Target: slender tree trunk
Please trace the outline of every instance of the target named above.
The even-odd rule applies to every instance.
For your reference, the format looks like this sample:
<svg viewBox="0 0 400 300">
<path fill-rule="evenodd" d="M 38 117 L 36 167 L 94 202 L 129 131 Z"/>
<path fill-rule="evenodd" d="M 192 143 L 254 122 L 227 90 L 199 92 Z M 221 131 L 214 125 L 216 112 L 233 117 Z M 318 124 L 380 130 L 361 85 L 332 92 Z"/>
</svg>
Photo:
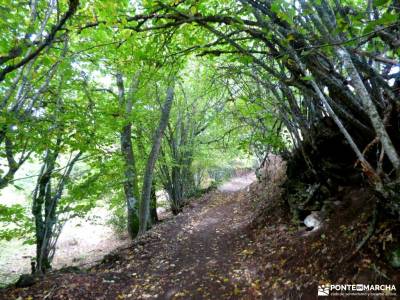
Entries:
<svg viewBox="0 0 400 300">
<path fill-rule="evenodd" d="M 52 186 L 52 178 L 54 174 L 57 159 L 59 155 L 61 139 L 57 140 L 57 148 L 54 150 L 48 149 L 46 154 L 37 184 L 33 194 L 33 202 L 32 211 L 35 221 L 36 253 L 36 273 L 42 274 L 51 268 L 51 263 L 55 249 L 55 245 L 59 235 L 53 231 L 58 221 L 57 210 L 58 201 L 61 199 L 66 182 L 69 178 L 75 164 L 81 156 L 83 152 L 79 152 L 74 158 L 70 160 L 59 180 L 56 185 Z"/>
<path fill-rule="evenodd" d="M 157 202 L 156 191 L 156 187 L 155 180 L 153 180 L 153 182 L 151 190 L 151 205 L 150 209 L 151 223 L 154 224 L 158 222 L 160 222 L 159 221 L 157 213 Z"/>
<path fill-rule="evenodd" d="M 400 166 L 400 158 L 385 127 L 385 125 L 363 81 L 348 50 L 343 46 L 339 44 L 335 46 L 335 51 L 341 60 L 347 72 L 351 79 L 351 84 L 357 96 L 373 127 L 375 132 L 383 146 L 385 152 L 397 173 L 399 176 Z M 317 19 L 314 15 L 313 20 L 316 25 L 319 24 L 318 28 L 322 34 L 326 37 L 329 42 L 335 42 L 333 43 L 343 42 L 343 39 L 341 35 L 335 36 L 331 35 L 331 32 L 336 29 L 335 18 L 334 14 L 329 5 L 325 0 L 320 5 L 313 5 L 321 19 Z"/>
<path fill-rule="evenodd" d="M 46 224 L 46 219 L 50 218 L 49 209 L 49 203 L 51 200 L 51 175 L 54 170 L 55 162 L 58 156 L 58 150 L 52 151 L 48 149 L 41 171 L 36 188 L 34 192 L 33 201 L 32 213 L 34 217 L 35 221 L 36 251 L 36 273 L 45 273 L 50 267 L 50 263 L 48 259 L 48 251 L 46 251 L 48 244 L 48 234 L 51 230 L 47 227 L 51 224 Z M 45 215 L 43 215 L 43 207 L 44 208 Z"/>
<path fill-rule="evenodd" d="M 8 185 L 14 178 L 15 173 L 17 172 L 21 164 L 16 162 L 14 158 L 13 149 L 13 145 L 10 139 L 6 138 L 5 139 L 5 151 L 9 169 L 6 174 L 2 177 L 0 177 L 0 190 Z"/>
<path fill-rule="evenodd" d="M 345 66 L 348 73 L 352 80 L 352 84 L 355 90 L 362 102 L 363 107 L 367 113 L 373 126 L 375 131 L 381 142 L 386 154 L 393 165 L 398 174 L 399 173 L 400 167 L 400 159 L 398 154 L 387 132 L 383 121 L 379 115 L 378 111 L 362 81 L 359 74 L 352 61 L 350 55 L 347 50 L 343 47 L 337 47 L 337 53 L 341 58 Z"/>
<path fill-rule="evenodd" d="M 122 74 L 118 73 L 116 76 L 118 89 L 118 97 L 121 109 L 124 109 L 124 124 L 120 133 L 120 141 L 121 151 L 124 162 L 124 184 L 123 182 L 126 203 L 127 205 L 127 227 L 130 238 L 135 238 L 139 229 L 137 210 L 137 201 L 138 197 L 135 161 L 131 137 L 132 124 L 129 119 L 131 114 L 133 104 L 132 103 L 131 95 L 126 99 Z M 136 87 L 133 87 L 138 84 L 133 84 L 132 89 Z"/>
<path fill-rule="evenodd" d="M 157 160 L 161 145 L 162 138 L 165 130 L 167 126 L 170 113 L 174 96 L 174 90 L 172 86 L 167 89 L 167 95 L 163 107 L 158 127 L 154 135 L 153 139 L 152 148 L 149 156 L 147 162 L 143 182 L 142 196 L 140 206 L 139 216 L 140 224 L 139 234 L 143 234 L 147 229 L 148 224 L 149 220 L 150 204 L 150 199 L 153 175 L 155 164 Z"/>
</svg>

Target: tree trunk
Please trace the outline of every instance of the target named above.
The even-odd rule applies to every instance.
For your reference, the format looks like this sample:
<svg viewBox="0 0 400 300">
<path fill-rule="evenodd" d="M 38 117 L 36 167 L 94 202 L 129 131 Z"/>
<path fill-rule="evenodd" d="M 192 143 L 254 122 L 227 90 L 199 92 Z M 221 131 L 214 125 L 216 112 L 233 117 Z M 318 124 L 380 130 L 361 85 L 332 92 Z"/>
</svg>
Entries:
<svg viewBox="0 0 400 300">
<path fill-rule="evenodd" d="M 368 115 L 376 133 L 379 138 L 386 153 L 397 173 L 399 173 L 400 167 L 400 159 L 398 154 L 388 134 L 382 119 L 379 115 L 378 111 L 363 83 L 357 70 L 354 65 L 352 60 L 347 50 L 343 47 L 336 47 L 337 51 L 336 51 L 341 58 L 348 73 L 352 80 L 352 84 L 357 94 L 361 100 L 364 109 Z"/>
<path fill-rule="evenodd" d="M 50 267 L 50 262 L 48 257 L 49 251 L 48 252 L 49 233 L 51 236 L 52 229 L 51 222 L 47 222 L 53 215 L 51 207 L 51 175 L 54 170 L 55 162 L 58 156 L 58 150 L 53 151 L 47 149 L 47 153 L 44 162 L 33 197 L 33 204 L 32 211 L 35 221 L 36 252 L 36 272 L 41 274 L 46 272 Z M 45 214 L 43 217 L 43 205 Z"/>
<path fill-rule="evenodd" d="M 35 272 L 40 274 L 44 273 L 51 268 L 51 264 L 55 251 L 55 247 L 58 236 L 61 230 L 56 233 L 54 229 L 58 222 L 57 207 L 59 200 L 61 199 L 66 182 L 69 178 L 75 164 L 81 156 L 83 152 L 80 152 L 72 159 L 68 163 L 63 174 L 59 176 L 57 184 L 52 185 L 52 178 L 56 177 L 54 173 L 57 159 L 59 155 L 61 139 L 57 139 L 57 148 L 54 150 L 48 149 L 38 179 L 36 187 L 33 193 L 33 202 L 32 211 L 35 221 L 36 253 L 36 264 Z"/>
<path fill-rule="evenodd" d="M 153 139 L 152 148 L 149 156 L 147 162 L 143 182 L 142 196 L 140 205 L 139 218 L 140 221 L 139 234 L 143 234 L 147 229 L 148 224 L 149 220 L 150 204 L 150 198 L 153 176 L 154 169 L 157 158 L 160 150 L 162 138 L 165 130 L 167 126 L 171 108 L 174 97 L 174 90 L 172 86 L 168 88 L 167 93 L 166 99 L 164 103 L 158 127 L 154 135 Z"/>
<path fill-rule="evenodd" d="M 153 182 L 151 192 L 151 205 L 150 209 L 151 223 L 154 224 L 158 222 L 159 222 L 158 216 L 157 213 L 157 204 L 156 189 L 156 185 L 154 179 Z"/>
<path fill-rule="evenodd" d="M 132 125 L 130 118 L 133 104 L 132 103 L 131 94 L 126 100 L 125 94 L 125 90 L 122 76 L 119 72 L 116 76 L 118 89 L 118 97 L 119 103 L 124 112 L 124 124 L 120 133 L 120 145 L 124 163 L 124 184 L 123 182 L 126 203 L 127 205 L 127 228 L 129 236 L 132 239 L 136 237 L 139 229 L 139 225 L 137 211 L 137 204 L 138 194 L 136 172 L 135 161 L 132 144 L 131 135 Z M 137 78 L 135 83 L 132 86 L 132 90 L 137 88 Z"/>
</svg>

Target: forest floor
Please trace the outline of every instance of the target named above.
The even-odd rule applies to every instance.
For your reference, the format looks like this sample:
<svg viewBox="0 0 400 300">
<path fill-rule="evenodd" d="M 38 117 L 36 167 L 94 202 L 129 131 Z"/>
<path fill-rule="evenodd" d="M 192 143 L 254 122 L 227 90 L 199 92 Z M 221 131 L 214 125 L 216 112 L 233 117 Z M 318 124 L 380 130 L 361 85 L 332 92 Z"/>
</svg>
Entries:
<svg viewBox="0 0 400 300">
<path fill-rule="evenodd" d="M 317 297 L 317 284 L 325 282 L 347 282 L 352 279 L 361 280 L 365 276 L 366 280 L 371 280 L 371 273 L 360 272 L 362 265 L 368 265 L 367 257 L 362 257 L 354 262 L 349 263 L 344 259 L 354 245 L 355 237 L 346 231 L 347 238 L 342 237 L 338 222 L 323 232 L 307 232 L 291 225 L 289 220 L 280 217 L 277 212 L 274 217 L 264 221 L 262 228 L 255 226 L 259 220 L 255 198 L 266 192 L 255 183 L 249 185 L 254 179 L 254 175 L 245 175 L 230 182 L 190 203 L 181 214 L 157 225 L 145 235 L 128 247 L 121 248 L 105 257 L 101 263 L 87 270 L 68 270 L 54 272 L 38 281 L 35 285 L 25 288 L 9 288 L 0 295 L 0 299 L 271 299 L 275 298 L 296 299 L 313 299 Z M 356 220 L 348 214 L 343 221 L 350 220 Z"/>
<path fill-rule="evenodd" d="M 251 243 L 245 231 L 251 220 L 252 210 L 245 198 L 246 193 L 244 189 L 255 180 L 255 175 L 245 175 L 232 180 L 188 206 L 182 214 L 156 226 L 142 238 L 134 243 L 133 247 L 121 249 L 105 257 L 103 263 L 84 273 L 55 273 L 30 288 L 11 290 L 13 296 L 31 297 L 35 299 L 104 299 L 119 299 L 130 298 L 149 299 L 154 298 L 169 299 L 182 297 L 191 298 L 226 298 L 244 291 L 240 285 L 251 279 L 251 271 L 242 265 L 242 259 L 248 254 L 245 250 Z"/>
<path fill-rule="evenodd" d="M 128 245 L 127 236 L 117 235 L 108 222 L 111 213 L 104 207 L 99 207 L 92 211 L 87 219 L 77 218 L 68 221 L 64 227 L 61 236 L 57 243 L 56 253 L 52 264 L 53 268 L 58 269 L 69 266 L 79 266 L 86 265 L 90 266 L 101 260 L 105 255 L 119 247 Z M 30 260 L 35 256 L 35 245 L 24 245 L 22 240 L 0 241 L 0 285 L 7 285 L 16 281 L 21 274 L 31 272 Z"/>
</svg>

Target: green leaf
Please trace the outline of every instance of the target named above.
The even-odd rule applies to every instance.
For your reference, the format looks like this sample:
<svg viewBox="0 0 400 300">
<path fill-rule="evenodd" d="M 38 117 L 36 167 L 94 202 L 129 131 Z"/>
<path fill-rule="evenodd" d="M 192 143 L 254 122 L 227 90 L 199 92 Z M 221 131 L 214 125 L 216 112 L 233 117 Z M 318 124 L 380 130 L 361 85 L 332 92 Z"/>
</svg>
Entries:
<svg viewBox="0 0 400 300">
<path fill-rule="evenodd" d="M 12 185 L 18 190 L 23 190 L 23 188 L 15 184 Z"/>
<path fill-rule="evenodd" d="M 374 0 L 373 2 L 376 7 L 382 6 L 389 2 L 391 0 Z"/>
<path fill-rule="evenodd" d="M 396 22 L 399 17 L 397 14 L 385 13 L 380 19 L 369 22 L 367 26 L 364 28 L 363 33 L 363 34 L 367 34 L 374 31 L 375 30 L 377 26 L 381 25 L 386 26 Z"/>
<path fill-rule="evenodd" d="M 304 76 L 302 77 L 301 78 L 301 79 L 307 81 L 314 80 L 314 77 L 312 76 Z"/>
<path fill-rule="evenodd" d="M 274 0 L 271 6 L 271 11 L 277 14 L 279 13 L 281 9 L 280 0 L 279 1 L 275 0 L 275 2 Z"/>
</svg>

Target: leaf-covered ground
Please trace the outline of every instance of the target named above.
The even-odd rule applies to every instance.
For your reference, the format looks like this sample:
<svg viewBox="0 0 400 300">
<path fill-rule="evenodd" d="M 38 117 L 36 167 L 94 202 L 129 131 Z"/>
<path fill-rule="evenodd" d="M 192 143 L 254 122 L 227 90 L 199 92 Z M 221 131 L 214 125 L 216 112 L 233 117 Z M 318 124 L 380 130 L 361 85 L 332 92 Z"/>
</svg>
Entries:
<svg viewBox="0 0 400 300">
<path fill-rule="evenodd" d="M 243 180 L 232 181 L 238 185 L 243 184 L 240 189 L 229 184 L 218 190 L 205 195 L 188 206 L 183 213 L 158 225 L 130 246 L 119 250 L 105 257 L 102 263 L 86 271 L 73 270 L 53 273 L 31 287 L 22 289 L 10 288 L 0 295 L 0 299 L 231 299 L 316 298 L 318 283 L 326 282 L 375 281 L 385 280 L 382 274 L 388 276 L 380 266 L 374 265 L 378 271 L 371 269 L 372 263 L 367 254 L 359 256 L 354 260 L 350 255 L 356 241 L 361 239 L 365 228 L 365 220 L 355 220 L 353 215 L 362 208 L 356 206 L 359 193 L 346 190 L 342 205 L 346 206 L 338 209 L 341 215 L 319 232 L 308 233 L 293 226 L 276 205 L 271 194 L 270 204 L 263 208 L 263 212 L 274 211 L 274 214 L 261 214 L 255 198 L 266 197 L 266 188 L 256 184 L 246 187 L 249 182 L 249 177 L 244 175 Z M 275 190 L 275 199 L 280 195 Z M 396 274 L 389 274 L 393 279 Z"/>
<path fill-rule="evenodd" d="M 244 267 L 242 262 L 252 251 L 247 249 L 252 243 L 245 231 L 252 219 L 252 209 L 244 191 L 231 192 L 229 187 L 205 195 L 189 207 L 177 217 L 158 225 L 145 236 L 129 247 L 118 251 L 106 257 L 103 263 L 86 272 L 56 273 L 49 276 L 31 288 L 10 290 L 4 295 L 6 298 L 31 297 L 35 299 L 116 299 L 132 298 L 144 299 L 159 298 L 163 299 L 184 298 L 216 298 L 238 296 L 252 288 L 250 280 L 252 271 Z M 245 185 L 250 180 L 245 176 Z"/>
<path fill-rule="evenodd" d="M 95 209 L 88 215 L 86 219 L 80 218 L 76 218 L 67 222 L 57 243 L 56 253 L 52 263 L 52 265 L 56 270 L 68 266 L 80 266 L 84 264 L 88 266 L 92 265 L 101 260 L 104 255 L 117 248 L 128 244 L 126 237 L 117 235 L 108 222 L 110 218 L 110 212 L 105 208 L 100 207 Z M 35 245 L 24 245 L 22 240 L 13 240 L 9 241 L 0 242 L 0 285 L 7 285 L 17 280 L 20 275 L 31 271 L 30 261 L 35 255 Z"/>
</svg>

